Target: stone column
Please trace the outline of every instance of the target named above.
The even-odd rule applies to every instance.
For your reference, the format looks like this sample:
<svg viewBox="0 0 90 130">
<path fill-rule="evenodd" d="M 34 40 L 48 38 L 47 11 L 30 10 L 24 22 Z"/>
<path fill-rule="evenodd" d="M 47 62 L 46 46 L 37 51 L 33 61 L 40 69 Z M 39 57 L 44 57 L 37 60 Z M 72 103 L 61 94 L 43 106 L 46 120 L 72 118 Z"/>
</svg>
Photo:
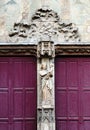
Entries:
<svg viewBox="0 0 90 130">
<path fill-rule="evenodd" d="M 37 130 L 55 130 L 55 93 L 54 95 L 55 91 L 54 74 L 54 58 L 55 54 L 54 43 L 50 41 L 41 41 L 43 42 L 39 42 L 37 49 L 38 62 L 37 65 L 37 85 L 38 83 L 37 90 L 37 99 L 38 97 L 37 102 Z"/>
</svg>

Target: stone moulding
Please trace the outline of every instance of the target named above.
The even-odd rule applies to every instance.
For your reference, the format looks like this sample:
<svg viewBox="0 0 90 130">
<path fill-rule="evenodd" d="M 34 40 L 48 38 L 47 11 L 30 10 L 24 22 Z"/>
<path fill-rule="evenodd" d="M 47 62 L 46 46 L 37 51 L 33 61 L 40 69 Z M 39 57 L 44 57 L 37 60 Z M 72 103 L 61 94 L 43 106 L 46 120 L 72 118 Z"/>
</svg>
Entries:
<svg viewBox="0 0 90 130">
<path fill-rule="evenodd" d="M 33 56 L 37 57 L 37 45 L 0 45 L 0 56 Z M 55 56 L 68 56 L 66 55 L 70 56 L 68 55 L 73 56 L 79 56 L 77 55 L 82 56 L 90 56 L 90 45 L 55 45 Z"/>
<path fill-rule="evenodd" d="M 59 56 L 59 55 L 64 56 L 67 55 L 76 56 L 80 55 L 78 56 L 86 56 L 90 55 L 90 45 L 56 45 L 55 48 L 55 56 Z"/>
<path fill-rule="evenodd" d="M 37 54 L 37 46 L 33 45 L 28 46 L 30 45 L 0 45 L 0 56 L 35 56 L 36 58 Z"/>
</svg>

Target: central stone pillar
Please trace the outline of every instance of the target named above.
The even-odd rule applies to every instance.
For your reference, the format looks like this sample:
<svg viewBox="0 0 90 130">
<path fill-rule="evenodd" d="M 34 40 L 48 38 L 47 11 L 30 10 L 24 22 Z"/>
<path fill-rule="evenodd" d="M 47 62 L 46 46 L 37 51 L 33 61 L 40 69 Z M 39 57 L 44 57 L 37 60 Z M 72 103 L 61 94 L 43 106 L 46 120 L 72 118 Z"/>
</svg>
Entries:
<svg viewBox="0 0 90 130">
<path fill-rule="evenodd" d="M 37 55 L 38 59 L 37 68 L 37 98 L 38 102 L 37 100 L 37 130 L 55 130 L 55 91 L 54 74 L 54 60 L 55 54 L 54 43 L 50 41 L 42 41 L 38 43 L 37 50 Z"/>
</svg>

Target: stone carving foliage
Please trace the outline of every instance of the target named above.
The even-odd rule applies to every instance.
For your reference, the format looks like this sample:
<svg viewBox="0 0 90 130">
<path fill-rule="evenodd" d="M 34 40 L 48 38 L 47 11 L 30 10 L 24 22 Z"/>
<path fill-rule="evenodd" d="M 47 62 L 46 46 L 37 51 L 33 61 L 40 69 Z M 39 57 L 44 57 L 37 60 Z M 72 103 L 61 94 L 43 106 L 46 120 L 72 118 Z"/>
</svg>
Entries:
<svg viewBox="0 0 90 130">
<path fill-rule="evenodd" d="M 63 39 L 60 41 L 66 42 L 64 41 L 72 42 L 76 42 L 80 41 L 80 36 L 78 30 L 79 29 L 75 26 L 76 25 L 72 23 L 68 23 L 62 22 L 62 21 L 59 17 L 57 13 L 50 9 L 44 9 L 46 8 L 42 9 L 43 8 L 39 9 L 38 9 L 30 21 L 31 22 L 27 22 L 23 21 L 25 22 L 22 21 L 18 23 L 15 23 L 12 30 L 11 31 L 9 35 L 10 36 L 10 40 L 15 42 L 17 41 L 18 42 L 22 41 L 25 42 L 35 42 L 33 43 L 40 41 L 54 41 L 58 39 L 58 38 Z"/>
</svg>

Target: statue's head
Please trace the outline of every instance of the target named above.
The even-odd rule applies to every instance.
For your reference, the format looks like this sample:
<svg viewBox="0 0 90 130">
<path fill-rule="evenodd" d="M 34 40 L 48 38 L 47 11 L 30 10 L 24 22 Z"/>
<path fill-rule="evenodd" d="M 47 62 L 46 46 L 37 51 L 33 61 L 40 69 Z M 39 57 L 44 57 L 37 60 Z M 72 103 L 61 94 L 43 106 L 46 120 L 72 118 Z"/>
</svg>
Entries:
<svg viewBox="0 0 90 130">
<path fill-rule="evenodd" d="M 47 64 L 46 63 L 42 63 L 41 66 L 41 70 L 47 70 Z"/>
</svg>

